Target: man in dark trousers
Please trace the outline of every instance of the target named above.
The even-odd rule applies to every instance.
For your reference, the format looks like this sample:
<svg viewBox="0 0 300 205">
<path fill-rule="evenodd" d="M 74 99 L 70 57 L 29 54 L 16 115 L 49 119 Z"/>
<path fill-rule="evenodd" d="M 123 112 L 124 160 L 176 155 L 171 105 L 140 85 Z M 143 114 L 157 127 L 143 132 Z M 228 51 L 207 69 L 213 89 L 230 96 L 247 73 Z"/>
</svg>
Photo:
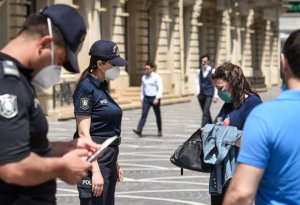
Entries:
<svg viewBox="0 0 300 205">
<path fill-rule="evenodd" d="M 157 125 L 158 131 L 158 136 L 162 137 L 162 124 L 161 120 L 160 103 L 163 91 L 163 84 L 160 75 L 155 72 L 154 71 L 154 65 L 153 63 L 149 61 L 145 63 L 144 68 L 144 74 L 142 78 L 141 91 L 142 113 L 137 129 L 134 129 L 133 132 L 139 136 L 142 136 L 142 131 L 147 118 L 148 113 L 150 108 L 153 107 L 156 118 Z"/>
<path fill-rule="evenodd" d="M 203 113 L 202 118 L 202 123 L 201 127 L 203 127 L 207 124 L 212 122 L 212 118 L 210 112 L 211 101 L 217 102 L 218 98 L 213 83 L 211 79 L 212 74 L 214 71 L 210 65 L 210 59 L 208 54 L 201 56 L 200 60 L 201 62 L 201 66 L 197 73 L 196 82 L 196 91 L 199 103 Z"/>
</svg>

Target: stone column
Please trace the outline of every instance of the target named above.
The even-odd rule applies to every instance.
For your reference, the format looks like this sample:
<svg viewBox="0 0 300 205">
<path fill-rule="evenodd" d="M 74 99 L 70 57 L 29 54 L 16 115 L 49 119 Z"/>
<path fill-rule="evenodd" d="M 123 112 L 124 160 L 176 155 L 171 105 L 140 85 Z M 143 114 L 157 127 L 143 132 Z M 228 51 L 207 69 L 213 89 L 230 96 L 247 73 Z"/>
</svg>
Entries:
<svg viewBox="0 0 300 205">
<path fill-rule="evenodd" d="M 114 2 L 113 9 L 115 6 L 115 14 L 113 18 L 112 41 L 116 43 L 117 43 L 119 50 L 120 55 L 122 58 L 126 58 L 126 42 L 125 35 L 126 31 L 125 24 L 125 18 L 129 17 L 130 14 L 125 11 L 125 1 L 123 0 L 119 0 Z M 129 76 L 127 72 L 125 71 L 125 67 L 122 67 L 121 70 L 120 76 L 115 81 L 111 81 L 110 85 L 111 91 L 115 94 L 120 96 L 124 91 L 125 89 L 129 87 Z"/>
<path fill-rule="evenodd" d="M 251 29 L 251 26 L 253 22 L 254 12 L 253 10 L 250 10 L 248 16 L 246 17 L 245 26 L 244 36 L 243 43 L 244 41 L 243 51 L 242 66 L 244 74 L 247 77 L 253 76 L 253 71 L 252 56 L 253 54 L 251 44 L 251 34 L 255 33 L 253 32 L 255 31 Z"/>
<path fill-rule="evenodd" d="M 189 39 L 186 46 L 188 47 L 187 52 L 185 54 L 187 55 L 186 59 L 185 80 L 187 80 L 187 82 L 185 82 L 185 93 L 188 94 L 194 94 L 195 92 L 195 86 L 196 74 L 197 70 L 199 67 L 200 51 L 200 47 L 199 43 L 202 36 L 199 35 L 199 28 L 203 26 L 203 22 L 199 22 L 200 15 L 202 11 L 202 8 L 203 0 L 198 0 L 191 6 L 191 10 L 192 14 L 191 15 L 190 28 L 188 33 L 189 37 L 185 37 L 185 39 Z"/>
</svg>

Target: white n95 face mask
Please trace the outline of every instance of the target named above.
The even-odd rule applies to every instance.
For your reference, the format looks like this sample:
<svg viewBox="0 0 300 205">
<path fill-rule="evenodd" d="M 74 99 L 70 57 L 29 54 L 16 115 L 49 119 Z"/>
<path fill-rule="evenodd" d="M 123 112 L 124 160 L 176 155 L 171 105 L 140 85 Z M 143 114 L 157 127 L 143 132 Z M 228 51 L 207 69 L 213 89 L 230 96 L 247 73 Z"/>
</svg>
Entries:
<svg viewBox="0 0 300 205">
<path fill-rule="evenodd" d="M 119 76 L 120 72 L 120 68 L 117 66 L 115 66 L 105 72 L 105 78 L 108 80 L 114 80 Z"/>
<path fill-rule="evenodd" d="M 33 84 L 37 84 L 39 86 L 44 89 L 47 89 L 57 83 L 60 79 L 61 70 L 61 66 L 57 65 L 54 64 L 54 43 L 52 39 L 50 46 L 51 52 L 50 50 L 51 56 L 51 65 L 49 65 L 45 67 L 34 76 L 33 81 L 32 79 Z M 53 37 L 51 21 L 50 18 L 47 18 L 47 19 L 49 34 L 52 38 Z"/>
<path fill-rule="evenodd" d="M 44 68 L 39 72 L 37 74 L 32 80 L 33 84 L 37 84 L 39 86 L 44 89 L 47 89 L 57 83 L 60 79 L 61 70 L 61 66 L 55 65 L 50 65 Z"/>
</svg>

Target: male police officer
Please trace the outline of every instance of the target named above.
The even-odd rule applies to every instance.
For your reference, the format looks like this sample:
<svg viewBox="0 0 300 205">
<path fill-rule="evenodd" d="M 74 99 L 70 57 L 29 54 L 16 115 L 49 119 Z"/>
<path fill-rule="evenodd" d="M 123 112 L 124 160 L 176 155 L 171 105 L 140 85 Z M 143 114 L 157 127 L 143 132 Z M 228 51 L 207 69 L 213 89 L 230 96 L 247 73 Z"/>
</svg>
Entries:
<svg viewBox="0 0 300 205">
<path fill-rule="evenodd" d="M 91 141 L 82 139 L 71 142 L 58 143 L 52 143 L 52 150 L 47 138 L 48 125 L 40 106 L 30 81 L 43 88 L 48 88 L 59 80 L 60 74 L 60 66 L 55 65 L 62 65 L 71 72 L 79 72 L 76 53 L 85 36 L 86 31 L 83 19 L 76 10 L 66 5 L 58 4 L 46 7 L 38 14 L 29 16 L 18 35 L 13 39 L 1 50 L 0 57 L 0 160 L 0 200 L 2 205 L 16 204 L 23 205 L 52 205 L 56 203 L 55 197 L 56 185 L 54 179 L 57 177 L 73 185 L 88 173 L 92 163 L 88 163 L 84 160 L 91 151 L 95 151 L 99 146 Z"/>
</svg>

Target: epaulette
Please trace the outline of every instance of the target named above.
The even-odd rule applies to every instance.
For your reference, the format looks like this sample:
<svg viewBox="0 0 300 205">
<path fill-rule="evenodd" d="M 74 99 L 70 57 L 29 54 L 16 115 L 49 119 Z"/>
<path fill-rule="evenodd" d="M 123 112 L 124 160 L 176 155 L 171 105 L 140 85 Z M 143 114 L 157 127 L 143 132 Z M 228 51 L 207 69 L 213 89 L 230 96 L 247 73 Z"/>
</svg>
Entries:
<svg viewBox="0 0 300 205">
<path fill-rule="evenodd" d="M 19 79 L 20 78 L 20 74 L 18 68 L 14 62 L 12 61 L 6 60 L 2 60 L 4 61 L 0 61 L 0 78 L 2 78 L 10 76 L 15 77 Z"/>
</svg>

